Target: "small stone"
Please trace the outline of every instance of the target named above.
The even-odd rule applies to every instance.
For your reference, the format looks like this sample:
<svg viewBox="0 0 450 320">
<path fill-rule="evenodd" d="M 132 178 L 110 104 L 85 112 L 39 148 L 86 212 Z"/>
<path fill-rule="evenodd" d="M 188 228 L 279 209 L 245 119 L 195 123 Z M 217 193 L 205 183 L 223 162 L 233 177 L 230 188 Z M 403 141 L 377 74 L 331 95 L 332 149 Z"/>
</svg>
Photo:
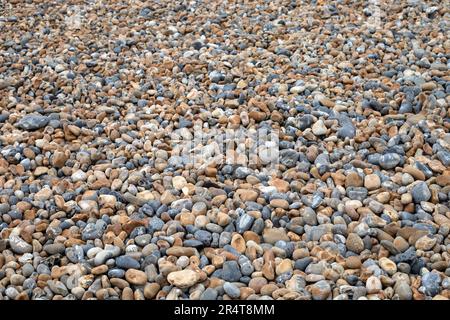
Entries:
<svg viewBox="0 0 450 320">
<path fill-rule="evenodd" d="M 189 247 L 185 247 L 175 246 L 167 249 L 166 252 L 167 255 L 172 255 L 178 257 L 183 256 L 187 256 L 189 257 L 197 254 L 197 250 L 195 248 Z"/>
<path fill-rule="evenodd" d="M 213 288 L 208 288 L 201 294 L 200 299 L 201 300 L 216 300 L 218 295 L 218 291 Z"/>
<path fill-rule="evenodd" d="M 275 208 L 281 208 L 285 210 L 289 209 L 289 205 L 288 201 L 287 201 L 283 199 L 273 199 L 270 201 L 270 205 Z"/>
<path fill-rule="evenodd" d="M 363 179 L 355 172 L 351 172 L 346 176 L 345 185 L 346 188 L 351 187 L 362 187 L 363 185 Z"/>
<path fill-rule="evenodd" d="M 87 179 L 87 175 L 84 171 L 80 170 L 76 170 L 71 176 L 71 178 L 73 182 L 84 181 Z"/>
<path fill-rule="evenodd" d="M 336 105 L 335 104 L 332 100 L 328 98 L 323 97 L 319 99 L 320 104 L 321 104 L 326 107 L 331 108 L 332 108 Z"/>
<path fill-rule="evenodd" d="M 292 272 L 293 271 L 292 266 L 292 261 L 289 259 L 283 259 L 280 264 L 279 263 L 276 267 L 276 274 L 279 275 L 286 273 Z"/>
<path fill-rule="evenodd" d="M 263 277 L 256 277 L 251 279 L 248 285 L 248 287 L 254 290 L 256 294 L 257 293 L 260 293 L 261 288 L 268 283 L 266 279 Z"/>
<path fill-rule="evenodd" d="M 345 123 L 337 132 L 337 136 L 342 139 L 348 138 L 352 139 L 354 138 L 356 134 L 356 130 L 354 126 L 350 123 Z"/>
<path fill-rule="evenodd" d="M 246 249 L 246 244 L 244 238 L 239 234 L 234 234 L 231 241 L 231 246 L 236 249 L 239 253 L 244 253 Z"/>
<path fill-rule="evenodd" d="M 400 237 L 396 237 L 393 242 L 394 247 L 400 252 L 404 252 L 405 251 L 409 248 L 409 244 L 408 243 L 404 238 Z"/>
<path fill-rule="evenodd" d="M 65 164 L 68 159 L 68 158 L 64 152 L 59 151 L 55 151 L 52 158 L 52 163 L 54 167 L 58 168 L 62 168 Z"/>
<path fill-rule="evenodd" d="M 191 212 L 196 216 L 201 215 L 205 215 L 207 211 L 207 207 L 205 203 L 203 202 L 197 202 L 192 206 L 192 210 Z"/>
<path fill-rule="evenodd" d="M 241 272 L 240 271 L 238 263 L 235 261 L 225 261 L 223 265 L 222 272 L 222 279 L 226 281 L 233 282 L 239 281 L 239 280 L 242 276 Z"/>
<path fill-rule="evenodd" d="M 412 176 L 417 180 L 425 180 L 426 178 L 425 174 L 423 172 L 416 168 L 412 166 L 408 165 L 403 168 L 403 172 L 406 173 L 410 174 Z"/>
<path fill-rule="evenodd" d="M 51 189 L 47 188 L 43 188 L 38 192 L 34 195 L 35 200 L 43 202 L 48 200 L 52 195 L 53 194 Z"/>
<path fill-rule="evenodd" d="M 357 256 L 351 256 L 347 258 L 345 262 L 346 267 L 350 269 L 357 269 L 361 268 L 362 262 L 361 264 L 361 259 Z"/>
<path fill-rule="evenodd" d="M 424 91 L 431 91 L 437 88 L 437 86 L 435 82 L 426 82 L 421 85 L 421 89 Z"/>
<path fill-rule="evenodd" d="M 63 243 L 56 243 L 52 244 L 44 245 L 43 249 L 49 254 L 52 255 L 56 254 L 60 254 L 64 253 L 65 249 L 65 247 Z"/>
<path fill-rule="evenodd" d="M 68 294 L 68 290 L 67 288 L 62 282 L 58 281 L 49 280 L 47 283 L 49 287 L 55 294 L 59 294 L 60 295 L 65 296 Z"/>
</svg>

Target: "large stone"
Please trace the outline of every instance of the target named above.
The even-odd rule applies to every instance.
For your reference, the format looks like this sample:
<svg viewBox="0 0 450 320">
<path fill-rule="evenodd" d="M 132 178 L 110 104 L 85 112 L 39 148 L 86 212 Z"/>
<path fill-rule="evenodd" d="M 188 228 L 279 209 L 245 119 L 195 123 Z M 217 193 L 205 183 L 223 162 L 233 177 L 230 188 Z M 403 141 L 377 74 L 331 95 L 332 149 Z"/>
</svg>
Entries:
<svg viewBox="0 0 450 320">
<path fill-rule="evenodd" d="M 222 279 L 231 282 L 237 282 L 242 276 L 241 272 L 240 271 L 238 263 L 235 261 L 225 261 L 223 265 L 222 272 Z"/>
<path fill-rule="evenodd" d="M 426 235 L 421 237 L 416 241 L 415 245 L 416 249 L 425 251 L 429 251 L 430 250 L 436 245 L 437 239 L 428 235 Z"/>
<path fill-rule="evenodd" d="M 371 276 L 367 279 L 366 284 L 367 293 L 371 294 L 378 293 L 381 289 L 382 291 L 382 284 L 379 278 L 375 276 Z"/>
<path fill-rule="evenodd" d="M 354 233 L 350 233 L 347 238 L 346 245 L 348 250 L 359 254 L 360 253 L 364 250 L 364 243 L 360 236 L 358 234 Z"/>
<path fill-rule="evenodd" d="M 396 167 L 400 162 L 401 158 L 398 154 L 394 153 L 389 153 L 382 155 L 379 159 L 379 165 L 384 169 L 392 169 Z"/>
<path fill-rule="evenodd" d="M 177 287 L 182 289 L 191 287 L 192 286 L 197 283 L 200 279 L 200 275 L 198 272 L 188 269 L 187 269 L 179 271 L 171 272 L 167 277 L 168 282 L 173 285 Z"/>
<path fill-rule="evenodd" d="M 320 280 L 311 286 L 310 291 L 311 289 L 311 293 L 313 300 L 325 300 L 330 296 L 331 292 L 331 288 L 328 282 L 324 280 Z"/>
<path fill-rule="evenodd" d="M 171 255 L 179 257 L 182 256 L 188 256 L 188 257 L 199 254 L 198 253 L 196 248 L 191 247 L 187 247 L 175 246 L 167 249 L 166 252 L 167 255 Z"/>
<path fill-rule="evenodd" d="M 128 269 L 125 274 L 125 277 L 127 281 L 131 284 L 136 285 L 144 285 L 147 281 L 147 276 L 145 272 L 135 269 Z"/>
<path fill-rule="evenodd" d="M 381 181 L 378 175 L 374 174 L 370 174 L 366 176 L 365 175 L 364 183 L 364 187 L 370 191 L 378 189 L 381 185 Z"/>
<path fill-rule="evenodd" d="M 420 182 L 414 186 L 411 190 L 411 192 L 413 199 L 415 203 L 419 203 L 423 201 L 428 201 L 431 197 L 431 193 L 426 183 L 427 182 Z"/>
<path fill-rule="evenodd" d="M 288 241 L 290 240 L 286 233 L 286 231 L 282 228 L 268 228 L 263 230 L 263 238 L 264 242 L 268 243 L 273 244 L 280 240 L 284 241 Z"/>
<path fill-rule="evenodd" d="M 21 254 L 30 253 L 33 251 L 33 247 L 18 236 L 10 236 L 9 239 L 9 244 L 11 248 L 12 251 L 18 254 Z"/>
<path fill-rule="evenodd" d="M 45 116 L 32 114 L 33 115 L 27 115 L 22 118 L 18 123 L 18 127 L 24 130 L 36 130 L 44 127 L 50 122 L 49 118 Z"/>
</svg>

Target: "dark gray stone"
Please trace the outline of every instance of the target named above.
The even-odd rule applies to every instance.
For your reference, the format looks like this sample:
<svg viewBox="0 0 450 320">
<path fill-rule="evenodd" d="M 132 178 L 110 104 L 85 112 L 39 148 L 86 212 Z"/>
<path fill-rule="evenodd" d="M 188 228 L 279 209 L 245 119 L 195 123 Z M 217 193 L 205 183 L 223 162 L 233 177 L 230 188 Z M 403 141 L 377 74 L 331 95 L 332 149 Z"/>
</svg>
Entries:
<svg viewBox="0 0 450 320">
<path fill-rule="evenodd" d="M 120 256 L 115 259 L 116 266 L 119 268 L 126 269 L 140 269 L 140 263 L 133 258 L 129 256 L 125 255 L 121 256 Z"/>
<path fill-rule="evenodd" d="M 242 276 L 241 272 L 240 271 L 238 263 L 235 261 L 225 261 L 223 265 L 222 273 L 221 276 L 223 280 L 231 282 L 237 282 Z"/>
<path fill-rule="evenodd" d="M 24 130 L 36 130 L 44 127 L 50 122 L 49 118 L 41 115 L 28 115 L 24 117 L 17 123 L 18 127 Z"/>
</svg>

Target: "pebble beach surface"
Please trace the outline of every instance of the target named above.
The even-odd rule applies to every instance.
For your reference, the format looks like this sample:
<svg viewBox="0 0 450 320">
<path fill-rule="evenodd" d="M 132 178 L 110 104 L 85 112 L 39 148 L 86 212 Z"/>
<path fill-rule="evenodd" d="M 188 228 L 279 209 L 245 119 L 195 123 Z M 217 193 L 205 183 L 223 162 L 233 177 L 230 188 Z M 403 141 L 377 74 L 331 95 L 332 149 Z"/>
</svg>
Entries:
<svg viewBox="0 0 450 320">
<path fill-rule="evenodd" d="M 231 300 L 360 300 L 365 299 L 446 300 L 450 298 L 450 67 L 449 1 L 221 1 L 149 1 L 127 0 L 98 1 L 10 0 L 0 4 L 0 300 L 152 299 Z M 273 159 L 264 152 L 249 165 L 216 163 L 206 155 L 193 164 L 187 161 L 175 136 L 188 140 L 199 131 L 237 129 L 251 130 L 267 129 L 278 132 L 279 157 L 275 170 L 269 174 L 262 167 Z M 212 141 L 191 146 L 205 151 Z M 276 147 L 263 143 L 264 150 Z"/>
</svg>

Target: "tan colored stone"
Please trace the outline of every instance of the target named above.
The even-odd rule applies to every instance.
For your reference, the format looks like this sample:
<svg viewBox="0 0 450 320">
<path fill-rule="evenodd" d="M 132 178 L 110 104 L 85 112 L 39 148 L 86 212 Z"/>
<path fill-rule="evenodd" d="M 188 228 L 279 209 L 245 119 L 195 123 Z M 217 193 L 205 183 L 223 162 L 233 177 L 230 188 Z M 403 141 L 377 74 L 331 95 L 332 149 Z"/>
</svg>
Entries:
<svg viewBox="0 0 450 320">
<path fill-rule="evenodd" d="M 136 285 L 144 285 L 147 281 L 147 276 L 145 273 L 145 272 L 135 269 L 128 269 L 125 274 L 125 277 L 127 281 L 131 284 Z"/>
<path fill-rule="evenodd" d="M 172 255 L 177 257 L 184 256 L 189 256 L 187 257 L 193 256 L 198 254 L 198 250 L 192 247 L 187 247 L 175 246 L 167 249 L 166 252 L 167 255 Z"/>
<path fill-rule="evenodd" d="M 345 184 L 345 186 L 346 188 L 351 187 L 362 187 L 363 185 L 363 180 L 358 173 L 354 172 L 350 172 L 346 177 Z"/>
<path fill-rule="evenodd" d="M 276 191 L 284 193 L 289 191 L 290 187 L 289 188 L 289 184 L 287 181 L 277 178 L 270 180 L 268 184 L 271 186 L 273 186 L 278 190 Z"/>
<path fill-rule="evenodd" d="M 279 263 L 276 267 L 276 274 L 279 275 L 280 275 L 287 272 L 292 272 L 293 268 L 292 265 L 292 261 L 289 259 L 283 259 L 280 264 Z"/>
<path fill-rule="evenodd" d="M 345 264 L 348 269 L 360 269 L 362 264 L 359 256 L 351 256 L 346 259 Z"/>
<path fill-rule="evenodd" d="M 172 184 L 175 189 L 180 190 L 187 185 L 187 183 L 186 179 L 182 176 L 176 176 L 172 178 Z"/>
<path fill-rule="evenodd" d="M 177 287 L 182 289 L 191 287 L 192 286 L 197 283 L 200 279 L 200 275 L 199 273 L 189 269 L 179 271 L 171 272 L 167 277 L 168 282 L 173 285 Z"/>
<path fill-rule="evenodd" d="M 258 196 L 258 192 L 254 191 L 256 190 L 246 189 L 238 189 L 236 193 L 242 201 L 254 201 L 256 200 Z"/>
<path fill-rule="evenodd" d="M 288 201 L 287 201 L 283 199 L 273 199 L 270 201 L 270 205 L 275 208 L 281 208 L 285 210 L 289 209 L 289 205 Z"/>
<path fill-rule="evenodd" d="M 144 297 L 147 299 L 152 299 L 156 296 L 160 289 L 160 285 L 157 283 L 149 283 L 145 285 L 144 290 Z"/>
<path fill-rule="evenodd" d="M 272 244 L 274 244 L 278 241 L 281 240 L 285 241 L 289 241 L 289 237 L 287 236 L 286 231 L 282 228 L 265 228 L 263 232 L 263 236 L 264 242 Z"/>
<path fill-rule="evenodd" d="M 193 225 L 195 220 L 195 216 L 193 213 L 189 212 L 184 212 L 180 214 L 180 221 L 181 225 L 185 226 L 189 225 Z"/>
<path fill-rule="evenodd" d="M 408 165 L 403 168 L 403 172 L 409 174 L 417 180 L 423 180 L 423 182 L 426 178 L 424 173 L 418 169 L 410 165 Z"/>
<path fill-rule="evenodd" d="M 231 246 L 236 249 L 239 253 L 244 253 L 246 249 L 246 243 L 244 239 L 240 234 L 237 233 L 233 235 L 231 242 Z"/>
<path fill-rule="evenodd" d="M 364 179 L 364 187 L 368 189 L 369 191 L 378 189 L 381 185 L 381 181 L 378 175 L 374 174 L 368 174 L 370 175 L 366 175 Z"/>
<path fill-rule="evenodd" d="M 428 235 L 425 235 L 418 239 L 415 244 L 416 249 L 420 250 L 427 251 L 431 250 L 435 245 L 437 241 L 437 239 Z"/>
</svg>

